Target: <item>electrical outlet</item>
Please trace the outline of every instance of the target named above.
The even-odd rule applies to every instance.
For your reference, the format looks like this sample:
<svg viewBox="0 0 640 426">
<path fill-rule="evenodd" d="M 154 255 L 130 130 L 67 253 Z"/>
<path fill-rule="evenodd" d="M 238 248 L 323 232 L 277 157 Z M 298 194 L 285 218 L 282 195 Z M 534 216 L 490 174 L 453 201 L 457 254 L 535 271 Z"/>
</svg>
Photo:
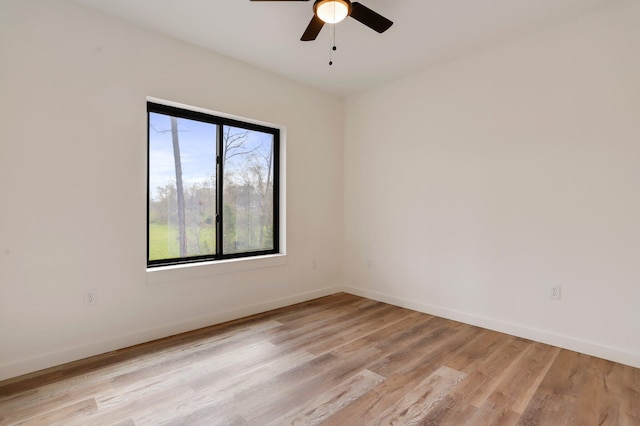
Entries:
<svg viewBox="0 0 640 426">
<path fill-rule="evenodd" d="M 313 270 L 317 269 L 317 262 L 314 258 L 312 261 L 312 266 L 311 264 L 312 269 L 315 269 Z"/>
<path fill-rule="evenodd" d="M 559 286 L 550 286 L 549 291 L 549 297 L 553 299 L 561 299 L 561 287 Z"/>
<path fill-rule="evenodd" d="M 84 299 L 85 305 L 95 305 L 97 302 L 97 290 L 95 289 L 88 289 L 85 291 L 85 295 Z"/>
<path fill-rule="evenodd" d="M 367 269 L 371 269 L 373 268 L 373 264 L 371 260 L 369 258 L 366 263 Z"/>
</svg>

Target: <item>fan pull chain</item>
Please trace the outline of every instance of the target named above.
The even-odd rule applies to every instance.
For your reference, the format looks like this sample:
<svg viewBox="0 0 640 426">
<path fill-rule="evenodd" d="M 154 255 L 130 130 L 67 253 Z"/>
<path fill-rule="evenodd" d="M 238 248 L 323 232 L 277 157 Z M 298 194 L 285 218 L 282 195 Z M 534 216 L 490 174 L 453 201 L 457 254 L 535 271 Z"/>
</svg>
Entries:
<svg viewBox="0 0 640 426">
<path fill-rule="evenodd" d="M 332 52 L 337 50 L 336 43 L 335 38 L 336 40 L 335 33 L 335 24 L 332 24 L 330 28 L 330 57 L 329 66 L 333 65 L 332 56 Z"/>
</svg>

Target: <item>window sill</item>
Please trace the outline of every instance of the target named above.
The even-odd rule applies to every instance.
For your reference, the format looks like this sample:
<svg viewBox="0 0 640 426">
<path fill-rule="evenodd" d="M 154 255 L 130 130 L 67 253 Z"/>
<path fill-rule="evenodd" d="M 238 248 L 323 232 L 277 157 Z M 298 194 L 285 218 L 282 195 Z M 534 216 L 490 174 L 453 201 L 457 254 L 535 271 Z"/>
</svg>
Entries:
<svg viewBox="0 0 640 426">
<path fill-rule="evenodd" d="M 276 254 L 261 256 L 214 261 L 189 264 L 168 266 L 151 268 L 147 268 L 147 283 L 151 284 L 181 281 L 217 275 L 241 272 L 286 265 L 286 254 Z"/>
</svg>

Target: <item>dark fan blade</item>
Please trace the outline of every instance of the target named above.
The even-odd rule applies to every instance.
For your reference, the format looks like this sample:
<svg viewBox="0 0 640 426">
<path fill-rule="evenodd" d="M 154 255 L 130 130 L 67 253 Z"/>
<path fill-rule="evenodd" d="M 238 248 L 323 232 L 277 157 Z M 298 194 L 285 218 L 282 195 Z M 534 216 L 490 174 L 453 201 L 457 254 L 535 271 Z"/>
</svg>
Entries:
<svg viewBox="0 0 640 426">
<path fill-rule="evenodd" d="M 392 26 L 393 22 L 386 18 L 363 5 L 357 2 L 352 2 L 352 11 L 350 16 L 363 24 L 380 33 L 382 33 Z"/>
<path fill-rule="evenodd" d="M 325 23 L 315 15 L 314 15 L 311 21 L 302 36 L 300 41 L 310 41 L 315 40 L 322 28 Z"/>
</svg>

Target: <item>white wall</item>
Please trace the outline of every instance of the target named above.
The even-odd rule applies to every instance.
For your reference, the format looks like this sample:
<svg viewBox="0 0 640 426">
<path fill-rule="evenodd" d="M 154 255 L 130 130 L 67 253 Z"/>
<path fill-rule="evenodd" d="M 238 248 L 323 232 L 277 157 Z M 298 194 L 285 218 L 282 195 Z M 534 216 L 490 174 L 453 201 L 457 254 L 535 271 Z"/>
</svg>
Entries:
<svg viewBox="0 0 640 426">
<path fill-rule="evenodd" d="M 343 184 L 343 100 L 319 91 L 217 55 L 135 27 L 62 0 L 2 0 L 0 7 L 0 380 L 75 359 L 333 292 L 342 285 Z M 151 96 L 286 126 L 286 181 L 287 259 L 248 263 L 254 270 L 234 265 L 157 273 L 146 273 L 146 96 Z M 90 307 L 82 305 L 84 289 L 97 288 L 98 304 Z"/>
<path fill-rule="evenodd" d="M 347 99 L 345 134 L 345 269 L 348 291 L 638 366 L 640 362 L 640 18 L 640 2 L 629 1 L 545 31 Z M 547 298 L 549 285 L 562 285 L 561 301 Z"/>
</svg>

